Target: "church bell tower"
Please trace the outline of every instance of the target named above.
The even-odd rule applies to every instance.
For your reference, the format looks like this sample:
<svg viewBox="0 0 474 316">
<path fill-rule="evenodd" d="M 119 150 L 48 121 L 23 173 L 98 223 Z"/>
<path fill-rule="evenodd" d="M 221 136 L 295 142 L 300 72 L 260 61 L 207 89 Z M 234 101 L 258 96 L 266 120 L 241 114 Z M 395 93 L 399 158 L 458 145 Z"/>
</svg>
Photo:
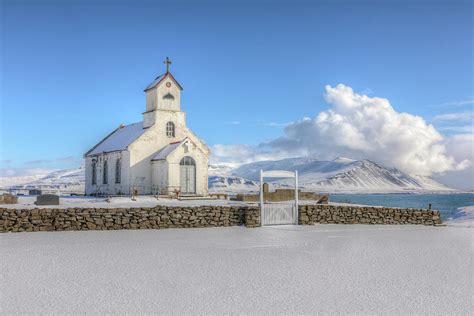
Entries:
<svg viewBox="0 0 474 316">
<path fill-rule="evenodd" d="M 156 77 L 154 81 L 146 87 L 144 91 L 146 94 L 146 110 L 143 114 L 144 118 L 142 127 L 147 128 L 155 124 L 157 115 L 159 115 L 161 111 L 165 111 L 180 112 L 180 94 L 183 89 L 171 73 L 169 68 L 172 63 L 168 56 L 164 62 L 166 66 L 166 72 L 160 76 Z"/>
</svg>

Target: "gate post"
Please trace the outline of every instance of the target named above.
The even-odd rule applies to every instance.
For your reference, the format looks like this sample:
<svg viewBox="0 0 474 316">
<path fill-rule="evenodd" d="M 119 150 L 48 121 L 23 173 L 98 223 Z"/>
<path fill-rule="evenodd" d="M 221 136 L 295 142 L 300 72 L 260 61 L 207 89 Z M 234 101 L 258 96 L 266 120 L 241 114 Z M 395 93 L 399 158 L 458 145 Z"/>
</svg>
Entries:
<svg viewBox="0 0 474 316">
<path fill-rule="evenodd" d="M 299 208 L 298 204 L 299 200 L 298 199 L 298 172 L 299 171 L 295 170 L 295 214 L 295 224 L 298 225 L 299 221 Z"/>
<path fill-rule="evenodd" d="M 263 188 L 263 171 L 261 168 L 260 173 L 260 226 L 264 227 L 263 226 L 263 219 L 264 213 L 263 209 L 264 205 Z"/>
</svg>

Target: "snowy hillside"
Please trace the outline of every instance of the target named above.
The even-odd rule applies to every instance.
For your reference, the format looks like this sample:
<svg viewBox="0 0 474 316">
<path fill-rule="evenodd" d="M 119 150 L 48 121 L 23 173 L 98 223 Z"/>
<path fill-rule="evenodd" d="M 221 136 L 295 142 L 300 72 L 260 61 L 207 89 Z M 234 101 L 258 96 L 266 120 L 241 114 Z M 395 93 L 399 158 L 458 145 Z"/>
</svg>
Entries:
<svg viewBox="0 0 474 316">
<path fill-rule="evenodd" d="M 431 178 L 419 176 L 412 176 L 404 173 L 397 169 L 389 169 L 368 160 L 362 160 L 358 161 L 345 158 L 337 158 L 331 161 L 321 161 L 309 158 L 290 158 L 276 161 L 265 161 L 252 163 L 243 165 L 231 172 L 231 176 L 236 176 L 252 180 L 258 180 L 260 170 L 274 170 L 278 169 L 291 171 L 298 170 L 300 187 L 307 190 L 323 192 L 353 192 L 357 193 L 376 192 L 411 192 L 428 191 L 432 192 L 443 191 L 453 191 L 444 185 L 437 182 Z M 273 184 L 279 186 L 293 186 L 293 179 L 268 179 Z"/>
<path fill-rule="evenodd" d="M 0 177 L 0 188 L 15 186 L 37 181 L 47 175 L 47 173 L 45 174 L 41 174 L 24 176 L 10 177 Z"/>
<path fill-rule="evenodd" d="M 47 191 L 54 191 L 59 190 L 63 192 L 74 193 L 83 193 L 85 180 L 84 168 L 80 166 L 80 168 L 64 170 L 54 171 L 45 175 L 39 175 L 24 177 L 4 177 L 0 178 L 0 188 L 5 188 L 30 189 L 35 188 Z"/>
<path fill-rule="evenodd" d="M 239 165 L 227 163 L 223 163 L 219 164 L 213 164 L 209 165 L 208 172 L 209 177 L 216 176 L 226 176 L 230 175 L 231 172 L 239 166 Z"/>
<path fill-rule="evenodd" d="M 258 182 L 253 181 L 244 179 L 239 177 L 231 176 L 209 176 L 208 181 L 209 179 L 209 191 L 212 193 L 236 193 L 255 192 L 259 192 L 259 186 Z"/>
</svg>

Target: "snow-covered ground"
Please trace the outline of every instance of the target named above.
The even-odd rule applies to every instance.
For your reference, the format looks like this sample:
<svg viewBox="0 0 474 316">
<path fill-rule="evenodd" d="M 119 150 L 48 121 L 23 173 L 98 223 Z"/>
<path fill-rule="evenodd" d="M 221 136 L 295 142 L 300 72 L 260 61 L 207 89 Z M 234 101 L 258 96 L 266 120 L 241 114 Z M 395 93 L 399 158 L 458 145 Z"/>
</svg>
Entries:
<svg viewBox="0 0 474 316">
<path fill-rule="evenodd" d="M 120 208 L 143 207 L 153 207 L 158 205 L 171 206 L 180 206 L 184 207 L 189 206 L 217 205 L 226 206 L 252 205 L 257 206 L 258 202 L 244 202 L 219 199 L 185 200 L 181 200 L 161 198 L 158 199 L 152 196 L 138 196 L 135 201 L 130 197 L 113 197 L 108 199 L 104 198 L 88 197 L 74 197 L 64 196 L 60 197 L 60 205 L 46 205 L 38 206 L 33 203 L 37 200 L 35 196 L 19 196 L 18 203 L 16 204 L 4 204 L 0 205 L 1 208 L 16 209 L 49 208 L 62 208 L 62 209 L 75 207 L 80 208 Z M 300 200 L 299 205 L 308 204 L 315 204 L 315 201 Z M 331 203 L 329 204 L 338 205 L 349 205 L 344 203 Z M 358 204 L 349 204 L 353 206 Z"/>
<path fill-rule="evenodd" d="M 466 207 L 462 207 L 458 208 L 458 211 L 456 215 L 456 218 L 447 220 L 446 224 L 450 226 L 457 226 L 474 228 L 474 206 L 464 206 Z"/>
<path fill-rule="evenodd" d="M 318 225 L 314 226 L 286 226 L 249 229 L 241 227 L 219 228 L 119 231 L 53 232 L 0 234 L 0 265 L 1 295 L 0 314 L 265 314 L 394 314 L 467 315 L 472 312 L 473 230 L 464 228 L 409 226 Z"/>
<path fill-rule="evenodd" d="M 201 200 L 181 200 L 160 198 L 160 199 L 150 196 L 138 196 L 135 201 L 130 197 L 113 197 L 108 199 L 104 198 L 88 197 L 74 197 L 64 196 L 60 197 L 60 205 L 37 206 L 33 203 L 37 200 L 35 196 L 19 196 L 18 203 L 16 204 L 8 204 L 0 205 L 1 208 L 20 209 L 45 208 L 69 208 L 73 207 L 92 208 L 113 208 L 152 207 L 159 205 L 180 206 L 220 205 L 232 206 L 237 205 L 245 205 L 252 204 L 237 201 L 221 200 L 218 199 L 212 200 L 205 199 Z"/>
</svg>

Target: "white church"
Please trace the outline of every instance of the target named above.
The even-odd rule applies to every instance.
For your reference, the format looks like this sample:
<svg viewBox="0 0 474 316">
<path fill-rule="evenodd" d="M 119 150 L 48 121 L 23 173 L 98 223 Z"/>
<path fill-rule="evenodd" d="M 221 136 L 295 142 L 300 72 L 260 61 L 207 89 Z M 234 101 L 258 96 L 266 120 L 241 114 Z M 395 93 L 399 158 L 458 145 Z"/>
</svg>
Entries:
<svg viewBox="0 0 474 316">
<path fill-rule="evenodd" d="M 89 150 L 85 155 L 86 162 L 85 191 L 86 195 L 129 195 L 133 194 L 194 195 L 206 196 L 208 192 L 208 158 L 210 151 L 206 144 L 195 135 L 186 125 L 186 113 L 180 110 L 180 94 L 183 89 L 168 69 L 172 62 L 167 58 L 164 63 L 166 64 L 166 73 L 157 77 L 154 81 L 145 88 L 146 98 L 146 110 L 143 114 L 143 121 L 125 126 L 121 125 Z"/>
</svg>

